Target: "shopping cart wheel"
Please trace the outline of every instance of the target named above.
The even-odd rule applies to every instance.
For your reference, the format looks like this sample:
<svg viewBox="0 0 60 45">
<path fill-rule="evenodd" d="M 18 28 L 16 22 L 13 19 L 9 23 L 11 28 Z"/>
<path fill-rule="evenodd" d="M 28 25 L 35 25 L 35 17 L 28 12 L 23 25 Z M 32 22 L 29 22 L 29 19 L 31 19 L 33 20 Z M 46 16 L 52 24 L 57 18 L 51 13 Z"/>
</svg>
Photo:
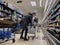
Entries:
<svg viewBox="0 0 60 45">
<path fill-rule="evenodd" d="M 15 39 L 13 37 L 12 42 L 15 43 Z"/>
<path fill-rule="evenodd" d="M 28 37 L 28 41 L 30 39 L 29 35 Z"/>
<path fill-rule="evenodd" d="M 34 40 L 35 36 L 34 37 L 33 35 L 32 40 Z"/>
</svg>

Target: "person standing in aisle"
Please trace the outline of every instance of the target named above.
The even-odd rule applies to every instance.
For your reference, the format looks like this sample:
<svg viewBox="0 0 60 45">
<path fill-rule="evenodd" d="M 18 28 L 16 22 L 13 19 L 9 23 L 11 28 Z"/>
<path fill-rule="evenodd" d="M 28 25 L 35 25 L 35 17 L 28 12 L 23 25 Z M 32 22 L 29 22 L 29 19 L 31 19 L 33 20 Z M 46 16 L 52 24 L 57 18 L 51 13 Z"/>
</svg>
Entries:
<svg viewBox="0 0 60 45">
<path fill-rule="evenodd" d="M 25 16 L 24 15 L 20 23 L 22 27 L 22 31 L 21 34 L 20 39 L 25 39 L 23 40 L 28 41 L 27 37 L 28 29 L 28 25 L 31 24 L 32 26 L 32 16 L 29 12 L 29 15 Z M 25 36 L 23 38 L 23 34 L 25 30 Z"/>
<path fill-rule="evenodd" d="M 20 39 L 25 39 L 23 40 L 28 41 L 27 37 L 28 29 L 29 23 L 31 27 L 33 25 L 32 22 L 33 18 L 36 13 L 29 13 L 29 15 L 23 17 L 21 21 L 22 30 L 21 34 Z M 25 30 L 25 36 L 23 38 L 23 34 Z"/>
</svg>

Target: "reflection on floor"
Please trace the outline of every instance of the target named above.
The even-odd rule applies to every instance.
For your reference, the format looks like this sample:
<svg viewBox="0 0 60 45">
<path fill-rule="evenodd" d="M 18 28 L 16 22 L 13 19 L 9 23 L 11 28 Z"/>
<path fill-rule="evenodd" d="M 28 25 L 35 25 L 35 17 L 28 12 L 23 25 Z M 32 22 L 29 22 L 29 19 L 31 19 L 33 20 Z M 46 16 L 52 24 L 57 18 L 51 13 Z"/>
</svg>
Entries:
<svg viewBox="0 0 60 45">
<path fill-rule="evenodd" d="M 19 40 L 20 35 L 16 35 L 16 42 L 14 43 L 11 42 L 13 41 L 9 41 L 3 44 L 0 44 L 1 45 L 48 45 L 45 39 L 43 38 L 44 36 L 41 29 L 40 28 L 40 33 L 37 34 L 37 37 L 39 37 L 33 40 L 31 38 L 29 41 Z"/>
</svg>

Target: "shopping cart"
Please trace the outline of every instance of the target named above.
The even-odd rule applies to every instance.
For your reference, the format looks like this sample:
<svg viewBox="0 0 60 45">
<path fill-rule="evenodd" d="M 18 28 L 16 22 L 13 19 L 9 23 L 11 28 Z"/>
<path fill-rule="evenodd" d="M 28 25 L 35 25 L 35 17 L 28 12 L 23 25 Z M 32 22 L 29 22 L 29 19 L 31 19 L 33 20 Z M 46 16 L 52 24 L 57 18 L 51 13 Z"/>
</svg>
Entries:
<svg viewBox="0 0 60 45">
<path fill-rule="evenodd" d="M 29 40 L 31 36 L 33 41 L 36 35 L 36 28 L 35 30 L 34 26 L 28 26 L 28 38 Z"/>
</svg>

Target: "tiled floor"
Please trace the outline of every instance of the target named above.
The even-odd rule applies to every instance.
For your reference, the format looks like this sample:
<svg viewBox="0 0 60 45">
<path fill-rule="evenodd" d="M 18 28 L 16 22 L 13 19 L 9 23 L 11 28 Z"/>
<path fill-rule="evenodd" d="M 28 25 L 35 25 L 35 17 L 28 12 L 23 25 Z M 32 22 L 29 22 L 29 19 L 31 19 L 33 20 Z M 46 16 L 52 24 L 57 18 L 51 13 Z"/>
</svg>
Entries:
<svg viewBox="0 0 60 45">
<path fill-rule="evenodd" d="M 38 40 L 37 38 L 34 40 L 30 39 L 29 41 L 19 40 L 20 35 L 16 35 L 16 42 L 14 44 L 10 41 L 3 44 L 0 44 L 1 45 L 48 45 L 45 39 L 43 39 L 44 36 L 41 29 L 40 28 L 40 33 L 37 34 Z"/>
</svg>

